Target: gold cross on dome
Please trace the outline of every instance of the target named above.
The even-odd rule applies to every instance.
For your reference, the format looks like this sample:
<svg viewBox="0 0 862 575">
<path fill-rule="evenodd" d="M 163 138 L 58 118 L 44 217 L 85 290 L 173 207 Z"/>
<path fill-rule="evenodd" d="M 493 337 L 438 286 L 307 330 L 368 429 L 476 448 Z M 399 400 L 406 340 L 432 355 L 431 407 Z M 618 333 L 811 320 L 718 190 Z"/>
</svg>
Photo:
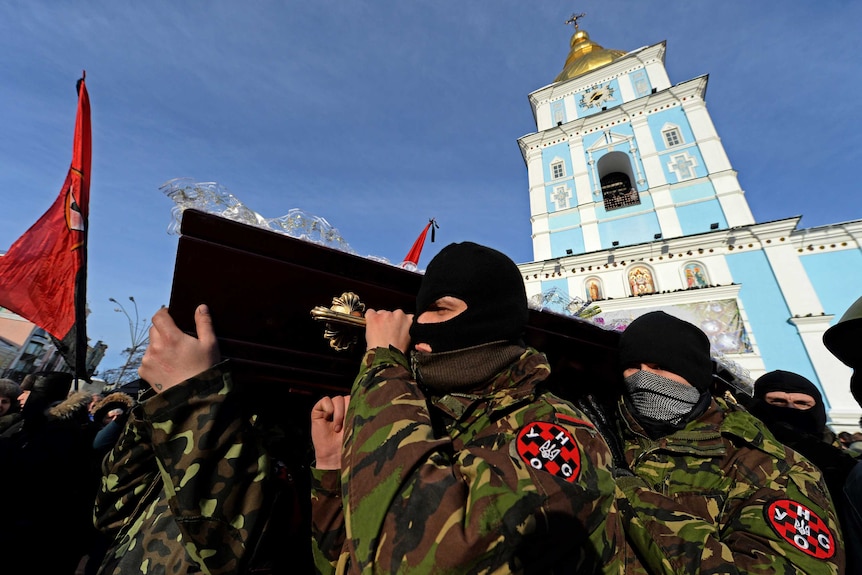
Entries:
<svg viewBox="0 0 862 575">
<path fill-rule="evenodd" d="M 571 17 L 564 23 L 567 25 L 573 25 L 575 30 L 578 31 L 578 20 L 586 16 L 586 13 L 575 14 L 573 13 Z"/>
</svg>

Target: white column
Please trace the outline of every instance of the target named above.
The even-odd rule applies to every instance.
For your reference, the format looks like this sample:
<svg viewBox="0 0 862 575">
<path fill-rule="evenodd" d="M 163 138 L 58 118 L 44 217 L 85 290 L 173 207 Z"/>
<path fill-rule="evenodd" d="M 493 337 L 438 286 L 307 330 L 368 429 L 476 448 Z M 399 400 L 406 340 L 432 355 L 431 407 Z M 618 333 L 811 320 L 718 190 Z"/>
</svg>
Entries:
<svg viewBox="0 0 862 575">
<path fill-rule="evenodd" d="M 774 245 L 764 246 L 763 251 L 769 261 L 772 272 L 776 279 L 784 299 L 788 306 L 791 316 L 819 316 L 824 313 L 823 307 L 805 269 L 796 253 L 795 248 L 791 245 Z"/>
<path fill-rule="evenodd" d="M 579 206 L 586 204 L 590 206 L 593 202 L 593 196 L 589 178 L 589 166 L 588 166 L 582 138 L 569 134 L 569 148 L 573 174 L 573 180 L 576 191 L 576 204 Z"/>
<path fill-rule="evenodd" d="M 602 249 L 595 207 L 591 205 L 580 208 L 581 226 L 584 243 L 584 248 L 585 252 L 597 251 Z"/>
<path fill-rule="evenodd" d="M 636 143 L 643 166 L 647 184 L 651 188 L 662 185 L 667 183 L 657 152 L 654 140 L 648 124 L 646 116 L 640 116 L 631 119 L 631 123 Z"/>
<path fill-rule="evenodd" d="M 550 253 L 550 240 L 548 230 L 548 221 L 547 202 L 545 198 L 545 189 L 541 149 L 529 149 L 526 154 L 526 160 L 528 175 L 530 208 L 531 212 L 531 224 L 533 248 L 533 256 L 535 260 L 547 259 Z"/>
<path fill-rule="evenodd" d="M 551 248 L 549 226 L 549 219 L 547 214 L 531 217 L 532 227 L 533 257 L 535 261 L 539 261 L 551 258 Z"/>
<path fill-rule="evenodd" d="M 633 88 L 631 78 L 629 73 L 628 73 L 618 77 L 619 93 L 620 99 L 624 102 L 628 102 L 637 98 L 637 96 Z"/>
<path fill-rule="evenodd" d="M 737 178 L 736 172 L 732 169 L 719 173 L 711 173 L 709 177 L 716 191 L 717 196 L 728 223 L 728 227 L 735 227 L 756 224 L 755 220 Z"/>
<path fill-rule="evenodd" d="M 789 321 L 796 327 L 830 407 L 829 415 L 833 426 L 845 426 L 858 427 L 859 417 L 862 410 L 850 393 L 849 382 L 851 371 L 833 356 L 822 343 L 822 337 L 834 316 L 830 315 L 807 317 L 792 317 Z"/>
<path fill-rule="evenodd" d="M 671 87 L 671 83 L 664 64 L 659 59 L 646 65 L 646 68 L 652 87 L 659 91 L 666 89 Z"/>
<path fill-rule="evenodd" d="M 683 104 L 683 108 L 689 121 L 695 139 L 700 149 L 708 172 L 719 172 L 731 169 L 731 165 L 703 100 L 692 98 Z"/>
</svg>

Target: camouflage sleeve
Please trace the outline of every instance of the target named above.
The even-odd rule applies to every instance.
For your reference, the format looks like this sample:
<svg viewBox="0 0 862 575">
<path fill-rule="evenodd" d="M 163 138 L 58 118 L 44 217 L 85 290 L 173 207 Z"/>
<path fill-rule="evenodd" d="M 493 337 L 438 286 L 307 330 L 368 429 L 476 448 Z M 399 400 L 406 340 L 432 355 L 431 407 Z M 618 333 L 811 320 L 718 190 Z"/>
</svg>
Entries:
<svg viewBox="0 0 862 575">
<path fill-rule="evenodd" d="M 134 510 L 143 506 L 142 502 L 148 495 L 153 496 L 147 488 L 158 474 L 158 469 L 150 441 L 150 435 L 148 427 L 141 418 L 142 407 L 138 405 L 133 409 L 115 446 L 105 457 L 102 463 L 102 476 L 94 507 L 94 525 L 112 540 L 125 524 L 132 519 Z"/>
<path fill-rule="evenodd" d="M 311 491 L 312 548 L 315 567 L 318 573 L 325 574 L 334 573 L 336 565 L 344 545 L 345 535 L 341 488 L 340 470 L 321 470 L 312 468 Z"/>
<path fill-rule="evenodd" d="M 406 359 L 398 350 L 378 348 L 366 354 L 360 375 L 354 383 L 347 418 L 342 473 L 343 496 L 350 570 L 363 573 L 459 573 L 519 571 L 549 572 L 565 563 L 566 572 L 596 572 L 601 563 L 612 560 L 612 546 L 604 544 L 590 545 L 595 533 L 604 538 L 608 513 L 613 512 L 613 480 L 608 470 L 596 468 L 588 449 L 594 447 L 610 462 L 610 454 L 606 444 L 590 425 L 562 424 L 553 420 L 554 409 L 547 401 L 518 420 L 522 434 L 535 434 L 527 441 L 536 450 L 533 465 L 512 439 L 519 433 L 504 414 L 504 420 L 486 423 L 491 432 L 461 449 L 449 435 L 435 433 L 426 399 L 410 375 Z M 552 472 L 536 470 L 558 454 L 553 438 L 565 429 L 565 456 L 553 461 L 563 464 Z M 542 441 L 553 447 L 554 454 L 539 455 Z M 592 438 L 589 447 L 583 447 L 581 433 Z M 543 425 L 527 425 L 524 420 L 539 421 L 544 416 Z M 579 474 L 574 476 L 568 464 L 574 464 Z"/>
<path fill-rule="evenodd" d="M 798 461 L 784 477 L 790 477 L 786 485 L 771 482 L 758 488 L 744 499 L 735 501 L 731 490 L 731 500 L 724 504 L 736 509 L 722 526 L 702 518 L 677 498 L 671 498 L 650 488 L 644 480 L 636 476 L 619 478 L 616 485 L 623 495 L 619 500 L 627 537 L 651 573 L 684 574 L 716 573 L 775 574 L 796 573 L 837 575 L 844 572 L 843 547 L 835 513 L 818 471 L 805 461 Z M 718 515 L 718 509 L 708 511 Z"/>
<path fill-rule="evenodd" d="M 229 373 L 221 370 L 221 364 L 146 401 L 143 405 L 143 414 L 152 431 L 152 445 L 171 510 L 182 534 L 187 552 L 207 573 L 222 574 L 242 572 L 266 519 L 265 509 L 270 495 L 266 479 L 271 470 L 268 459 L 251 421 L 242 415 Z"/>
</svg>

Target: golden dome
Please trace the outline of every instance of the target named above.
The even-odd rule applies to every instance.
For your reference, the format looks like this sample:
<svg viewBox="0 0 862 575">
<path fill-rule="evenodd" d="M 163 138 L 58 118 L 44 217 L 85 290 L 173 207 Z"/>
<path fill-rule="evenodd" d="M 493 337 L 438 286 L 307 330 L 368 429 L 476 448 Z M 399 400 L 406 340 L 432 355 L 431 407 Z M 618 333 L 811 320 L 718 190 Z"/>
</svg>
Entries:
<svg viewBox="0 0 862 575">
<path fill-rule="evenodd" d="M 624 55 L 623 51 L 606 49 L 590 40 L 588 33 L 583 30 L 576 30 L 572 36 L 570 42 L 571 49 L 562 72 L 555 78 L 554 82 L 558 82 L 568 80 L 605 65 Z"/>
</svg>

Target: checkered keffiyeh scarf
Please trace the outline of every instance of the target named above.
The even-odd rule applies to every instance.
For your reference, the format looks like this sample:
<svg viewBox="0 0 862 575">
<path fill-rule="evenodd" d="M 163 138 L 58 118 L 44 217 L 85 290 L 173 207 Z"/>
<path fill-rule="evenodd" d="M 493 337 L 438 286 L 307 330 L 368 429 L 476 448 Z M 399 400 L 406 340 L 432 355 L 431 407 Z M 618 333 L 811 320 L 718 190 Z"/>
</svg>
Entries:
<svg viewBox="0 0 862 575">
<path fill-rule="evenodd" d="M 629 403 L 639 415 L 655 421 L 664 422 L 676 425 L 689 415 L 698 403 L 701 395 L 696 388 L 644 370 L 640 370 L 625 379 L 625 383 Z"/>
</svg>

